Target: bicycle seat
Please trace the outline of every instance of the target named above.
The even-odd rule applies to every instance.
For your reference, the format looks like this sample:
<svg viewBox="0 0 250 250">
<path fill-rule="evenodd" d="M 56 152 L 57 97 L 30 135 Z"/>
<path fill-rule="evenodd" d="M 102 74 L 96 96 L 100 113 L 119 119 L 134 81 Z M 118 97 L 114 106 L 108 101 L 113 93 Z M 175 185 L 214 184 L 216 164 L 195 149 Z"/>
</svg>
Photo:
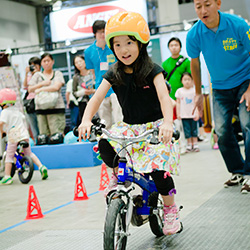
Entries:
<svg viewBox="0 0 250 250">
<path fill-rule="evenodd" d="M 28 142 L 23 140 L 24 141 L 21 141 L 17 144 L 23 147 L 24 148 L 25 148 L 29 147 L 29 143 Z"/>
</svg>

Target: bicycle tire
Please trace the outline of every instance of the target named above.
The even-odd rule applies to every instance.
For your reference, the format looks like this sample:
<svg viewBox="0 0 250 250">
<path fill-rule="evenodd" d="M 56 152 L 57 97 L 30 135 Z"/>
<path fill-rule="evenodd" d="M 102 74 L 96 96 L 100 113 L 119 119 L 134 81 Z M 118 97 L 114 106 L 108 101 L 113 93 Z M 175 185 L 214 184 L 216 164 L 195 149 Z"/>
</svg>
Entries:
<svg viewBox="0 0 250 250">
<path fill-rule="evenodd" d="M 20 160 L 21 166 L 22 164 L 22 169 L 19 169 L 18 172 L 18 176 L 20 181 L 24 184 L 25 184 L 29 183 L 33 175 L 34 169 L 34 165 L 32 160 L 30 156 L 25 156 Z M 26 175 L 27 173 L 27 177 Z"/>
<path fill-rule="evenodd" d="M 156 237 L 160 237 L 164 235 L 163 232 L 163 226 L 162 217 L 160 214 L 161 211 L 158 207 L 157 212 L 157 214 L 153 213 L 154 209 L 157 208 L 158 202 L 159 201 L 158 199 L 159 193 L 155 192 L 154 192 L 150 195 L 149 200 L 149 205 L 152 207 L 150 213 L 149 218 L 149 222 L 150 228 L 152 232 Z"/>
<path fill-rule="evenodd" d="M 104 231 L 104 243 L 103 241 L 104 250 L 125 250 L 127 242 L 126 227 L 126 223 L 125 219 L 126 217 L 126 213 L 124 212 L 125 204 L 123 200 L 118 198 L 113 200 L 112 199 L 111 203 L 108 208 L 105 220 Z"/>
<path fill-rule="evenodd" d="M 151 214 L 149 217 L 149 222 L 150 228 L 152 232 L 156 237 L 160 237 L 164 235 L 163 232 L 163 222 L 162 224 L 161 219 L 159 215 Z"/>
</svg>

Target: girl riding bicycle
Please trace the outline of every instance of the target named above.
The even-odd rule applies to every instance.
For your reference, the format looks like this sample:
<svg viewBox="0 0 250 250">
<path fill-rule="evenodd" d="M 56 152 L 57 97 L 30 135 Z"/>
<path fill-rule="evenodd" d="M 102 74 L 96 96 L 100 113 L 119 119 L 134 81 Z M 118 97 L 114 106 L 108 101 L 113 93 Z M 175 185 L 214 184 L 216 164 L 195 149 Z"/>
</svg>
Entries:
<svg viewBox="0 0 250 250">
<path fill-rule="evenodd" d="M 29 142 L 29 135 L 25 125 L 25 117 L 18 109 L 15 105 L 16 99 L 16 94 L 14 90 L 6 88 L 0 90 L 0 105 L 2 109 L 0 120 L 0 132 L 2 137 L 4 132 L 3 125 L 7 131 L 8 140 L 6 160 L 5 161 L 5 175 L 0 181 L 0 185 L 7 185 L 12 184 L 13 181 L 11 177 L 11 169 L 18 143 L 23 140 Z M 38 166 L 43 180 L 48 178 L 47 168 L 43 165 L 35 154 L 31 152 L 30 146 L 24 149 L 24 154 L 30 156 L 35 164 Z"/>
<path fill-rule="evenodd" d="M 108 90 L 112 87 L 118 98 L 124 117 L 123 122 L 119 122 L 110 129 L 115 133 L 119 131 L 126 135 L 133 133 L 133 135 L 138 135 L 148 129 L 155 127 L 159 127 L 159 139 L 161 143 L 153 146 L 142 144 L 141 147 L 133 151 L 137 157 L 134 163 L 134 169 L 139 172 L 149 173 L 154 181 L 158 191 L 162 196 L 164 204 L 164 225 L 163 230 L 164 234 L 175 234 L 181 230 L 181 224 L 179 218 L 179 210 L 174 201 L 174 196 L 175 188 L 173 180 L 169 173 L 177 175 L 179 171 L 178 164 L 168 164 L 168 161 L 171 157 L 171 147 L 170 143 L 173 132 L 173 109 L 163 74 L 164 70 L 158 65 L 153 63 L 149 57 L 147 51 L 147 46 L 150 39 L 150 35 L 148 25 L 140 14 L 133 12 L 121 12 L 110 18 L 106 25 L 105 32 L 106 43 L 110 47 L 117 59 L 117 63 L 113 65 L 103 77 L 104 79 L 96 92 L 89 102 L 83 116 L 82 121 L 78 129 L 79 133 L 79 140 L 89 138 L 91 128 L 92 124 L 91 120 L 97 111 Z M 115 144 L 110 143 L 105 139 L 99 140 L 99 149 L 101 157 L 106 164 L 117 171 L 119 157 L 116 157 L 116 153 L 113 148 L 117 149 Z M 108 189 L 109 190 L 115 187 L 117 182 L 117 177 L 113 173 Z M 146 163 L 142 167 L 141 163 Z"/>
</svg>

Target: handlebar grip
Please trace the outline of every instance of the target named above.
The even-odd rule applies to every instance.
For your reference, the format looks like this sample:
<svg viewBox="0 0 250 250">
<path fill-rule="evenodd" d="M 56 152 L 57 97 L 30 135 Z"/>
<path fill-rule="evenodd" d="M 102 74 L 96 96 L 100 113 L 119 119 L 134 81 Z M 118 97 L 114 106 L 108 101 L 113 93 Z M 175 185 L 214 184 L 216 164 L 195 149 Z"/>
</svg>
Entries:
<svg viewBox="0 0 250 250">
<path fill-rule="evenodd" d="M 174 140 L 178 140 L 180 137 L 180 132 L 177 130 L 173 132 L 173 137 L 176 139 Z"/>
<path fill-rule="evenodd" d="M 78 127 L 74 127 L 73 130 L 73 132 L 74 136 L 78 137 L 79 136 Z"/>
<path fill-rule="evenodd" d="M 89 142 L 93 142 L 96 141 L 96 137 L 95 133 L 94 124 L 91 128 L 91 133 L 89 139 L 88 137 Z M 77 137 L 79 137 L 79 134 L 78 127 L 74 127 L 73 130 L 73 134 Z"/>
</svg>

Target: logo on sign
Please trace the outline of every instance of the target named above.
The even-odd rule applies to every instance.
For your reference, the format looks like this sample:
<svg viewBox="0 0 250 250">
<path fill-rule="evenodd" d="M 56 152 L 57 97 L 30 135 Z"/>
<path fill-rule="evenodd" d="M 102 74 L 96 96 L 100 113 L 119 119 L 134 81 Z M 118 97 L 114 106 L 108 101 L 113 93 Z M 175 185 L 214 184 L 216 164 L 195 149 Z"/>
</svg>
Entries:
<svg viewBox="0 0 250 250">
<path fill-rule="evenodd" d="M 92 26 L 95 20 L 101 20 L 108 21 L 110 17 L 118 13 L 118 12 L 125 11 L 124 9 L 116 6 L 97 6 L 99 7 L 94 7 L 83 10 L 77 13 L 73 16 L 72 16 L 68 22 L 68 27 L 74 31 L 84 33 L 92 33 Z"/>
</svg>

